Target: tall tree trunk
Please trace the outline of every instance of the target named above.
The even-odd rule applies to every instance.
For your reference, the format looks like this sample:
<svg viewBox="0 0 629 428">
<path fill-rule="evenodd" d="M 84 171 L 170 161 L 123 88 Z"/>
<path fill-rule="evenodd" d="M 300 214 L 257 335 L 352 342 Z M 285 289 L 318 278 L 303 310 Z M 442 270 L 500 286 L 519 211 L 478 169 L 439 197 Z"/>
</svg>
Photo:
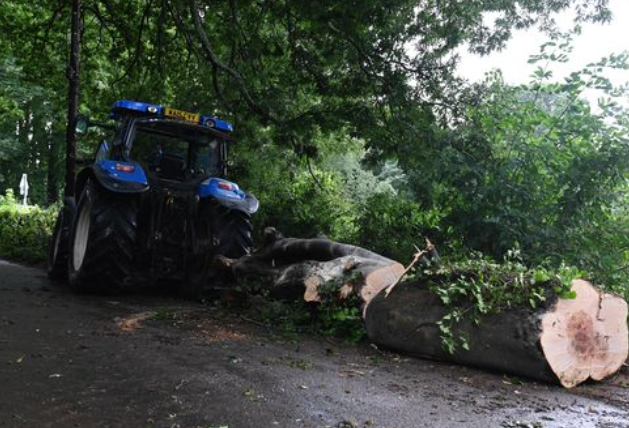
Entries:
<svg viewBox="0 0 629 428">
<path fill-rule="evenodd" d="M 72 0 L 71 38 L 70 49 L 70 56 L 67 74 L 69 85 L 68 114 L 68 119 L 66 141 L 66 171 L 65 196 L 74 196 L 76 139 L 75 127 L 78 114 L 79 94 L 79 77 L 80 55 L 81 24 L 80 20 L 81 14 L 81 0 Z"/>
<path fill-rule="evenodd" d="M 46 192 L 48 204 L 53 204 L 57 202 L 58 198 L 58 184 L 57 163 L 58 159 L 57 152 L 57 145 L 54 136 L 52 124 L 50 128 L 47 132 L 48 161 L 47 164 L 47 181 L 46 179 L 47 187 Z"/>
</svg>

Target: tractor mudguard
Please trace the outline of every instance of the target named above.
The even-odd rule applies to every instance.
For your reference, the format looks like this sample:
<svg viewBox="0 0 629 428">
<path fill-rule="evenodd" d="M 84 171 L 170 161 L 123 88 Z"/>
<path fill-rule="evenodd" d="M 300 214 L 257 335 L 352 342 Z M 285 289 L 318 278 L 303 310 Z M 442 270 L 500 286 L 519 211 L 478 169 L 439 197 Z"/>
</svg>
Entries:
<svg viewBox="0 0 629 428">
<path fill-rule="evenodd" d="M 82 171 L 79 175 L 77 186 L 77 190 L 80 190 L 89 176 L 94 176 L 97 182 L 107 190 L 117 193 L 140 193 L 149 189 L 148 179 L 142 168 L 137 162 L 106 160 L 101 160 Z"/>
<path fill-rule="evenodd" d="M 213 199 L 220 204 L 228 208 L 238 210 L 249 214 L 253 214 L 258 210 L 259 202 L 256 197 L 243 191 L 234 183 L 223 179 L 215 178 L 211 178 L 202 182 L 199 189 L 199 197 L 202 199 Z"/>
</svg>

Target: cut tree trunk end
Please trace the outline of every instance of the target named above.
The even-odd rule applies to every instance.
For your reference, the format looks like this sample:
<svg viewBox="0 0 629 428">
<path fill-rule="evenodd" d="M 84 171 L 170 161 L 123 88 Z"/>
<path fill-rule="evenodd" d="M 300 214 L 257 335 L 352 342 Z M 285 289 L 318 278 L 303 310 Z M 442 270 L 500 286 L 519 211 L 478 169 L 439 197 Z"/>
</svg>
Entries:
<svg viewBox="0 0 629 428">
<path fill-rule="evenodd" d="M 448 311 L 438 297 L 420 283 L 401 283 L 387 298 L 382 292 L 371 302 L 364 316 L 368 337 L 376 344 L 415 355 L 516 374 L 551 382 L 558 382 L 569 389 L 589 379 L 601 380 L 617 372 L 628 358 L 629 340 L 627 325 L 627 303 L 619 296 L 601 291 L 584 280 L 574 280 L 571 287 L 576 293 L 576 299 L 558 299 L 539 309 L 520 308 L 485 317 L 478 326 L 466 320 L 457 325 L 457 333 L 467 336 L 470 350 L 461 349 L 452 354 L 443 349 L 440 329 L 437 324 Z"/>
<path fill-rule="evenodd" d="M 552 370 L 564 386 L 569 387 L 576 386 L 589 378 L 599 381 L 613 374 L 620 369 L 627 359 L 629 350 L 627 320 L 628 310 L 626 302 L 618 296 L 602 292 L 584 280 L 574 280 L 571 288 L 578 294 L 574 300 L 559 299 L 553 311 L 548 312 L 542 316 L 540 343 L 545 356 Z"/>
</svg>

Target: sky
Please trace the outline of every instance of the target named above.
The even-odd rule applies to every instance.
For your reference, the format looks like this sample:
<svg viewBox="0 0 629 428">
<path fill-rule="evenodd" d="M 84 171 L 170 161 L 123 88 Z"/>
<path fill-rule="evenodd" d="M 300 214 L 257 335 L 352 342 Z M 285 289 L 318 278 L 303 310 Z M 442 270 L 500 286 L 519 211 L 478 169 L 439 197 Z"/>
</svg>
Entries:
<svg viewBox="0 0 629 428">
<path fill-rule="evenodd" d="M 532 73 L 539 64 L 527 64 L 528 57 L 539 52 L 539 46 L 548 40 L 545 35 L 534 29 L 514 31 L 513 35 L 504 50 L 483 57 L 469 53 L 466 48 L 460 51 L 461 60 L 458 69 L 459 74 L 473 82 L 482 81 L 486 72 L 496 68 L 501 69 L 506 82 L 512 84 L 530 83 Z M 553 68 L 554 80 L 561 80 L 571 72 L 578 70 L 589 63 L 597 61 L 602 57 L 611 54 L 629 50 L 629 0 L 610 0 L 610 5 L 613 15 L 612 21 L 607 24 L 594 24 L 588 23 L 582 25 L 582 32 L 575 40 L 570 62 Z M 574 13 L 566 13 L 556 18 L 562 30 L 572 29 Z M 629 81 L 629 70 L 622 70 L 607 75 L 616 83 L 623 83 Z M 592 101 L 596 100 L 596 94 L 590 94 L 586 97 Z"/>
</svg>

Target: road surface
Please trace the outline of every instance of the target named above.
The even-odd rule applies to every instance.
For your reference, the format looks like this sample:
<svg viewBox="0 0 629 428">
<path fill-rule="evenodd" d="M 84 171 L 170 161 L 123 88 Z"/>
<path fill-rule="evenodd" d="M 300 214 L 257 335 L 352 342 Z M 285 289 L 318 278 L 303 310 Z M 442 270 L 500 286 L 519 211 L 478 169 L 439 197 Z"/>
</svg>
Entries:
<svg viewBox="0 0 629 428">
<path fill-rule="evenodd" d="M 629 427 L 629 373 L 623 373 L 602 384 L 590 384 L 571 390 L 472 369 L 385 353 L 366 345 L 352 346 L 322 338 L 307 336 L 293 342 L 259 325 L 240 319 L 235 310 L 233 315 L 220 314 L 214 309 L 166 295 L 112 296 L 74 296 L 62 285 L 48 282 L 43 271 L 0 261 L 0 427 L 46 427 L 203 428 L 332 427 L 336 428 L 501 427 Z"/>
</svg>

